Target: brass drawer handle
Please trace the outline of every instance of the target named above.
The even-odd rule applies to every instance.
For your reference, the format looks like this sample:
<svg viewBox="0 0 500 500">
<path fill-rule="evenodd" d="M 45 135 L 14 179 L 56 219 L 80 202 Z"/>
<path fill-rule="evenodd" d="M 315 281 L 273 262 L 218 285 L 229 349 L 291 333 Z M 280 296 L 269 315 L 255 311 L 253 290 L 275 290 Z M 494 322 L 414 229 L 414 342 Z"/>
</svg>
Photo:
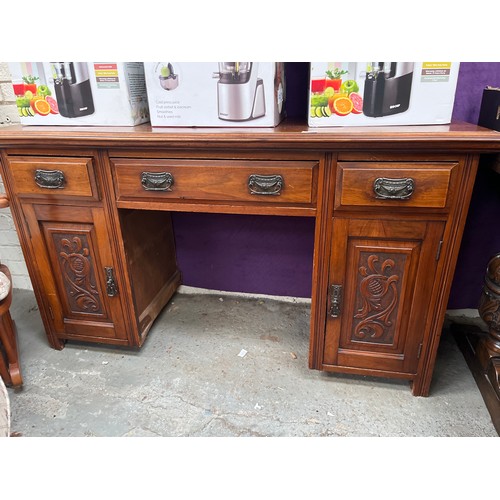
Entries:
<svg viewBox="0 0 500 500">
<path fill-rule="evenodd" d="M 251 174 L 248 179 L 248 186 L 250 194 L 261 195 L 280 195 L 283 188 L 284 180 L 281 175 L 272 175 L 264 176 L 266 175 Z"/>
<path fill-rule="evenodd" d="M 373 184 L 373 189 L 377 199 L 382 199 L 405 200 L 410 198 L 414 192 L 415 182 L 413 178 L 376 178 Z"/>
<path fill-rule="evenodd" d="M 141 184 L 144 190 L 149 191 L 172 191 L 172 186 L 174 183 L 174 179 L 171 173 L 167 172 L 141 172 Z"/>
<path fill-rule="evenodd" d="M 60 170 L 50 170 L 36 169 L 34 178 L 35 182 L 39 187 L 49 189 L 60 189 L 64 188 L 65 178 L 64 173 Z"/>
</svg>

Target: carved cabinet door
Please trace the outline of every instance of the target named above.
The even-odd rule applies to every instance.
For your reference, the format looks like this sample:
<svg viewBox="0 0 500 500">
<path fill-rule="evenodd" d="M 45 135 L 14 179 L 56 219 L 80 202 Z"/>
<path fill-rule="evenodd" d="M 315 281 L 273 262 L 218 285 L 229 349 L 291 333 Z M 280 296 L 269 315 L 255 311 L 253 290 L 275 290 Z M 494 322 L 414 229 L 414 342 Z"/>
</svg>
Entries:
<svg viewBox="0 0 500 500">
<path fill-rule="evenodd" d="M 323 358 L 323 368 L 350 367 L 357 373 L 366 373 L 409 376 L 416 373 L 422 351 L 437 262 L 444 226 L 443 222 L 334 218 L 329 278 L 329 295 Z"/>
<path fill-rule="evenodd" d="M 124 322 L 120 295 L 116 280 L 116 271 L 108 232 L 103 210 L 97 207 L 57 207 L 50 205 L 38 205 L 24 204 L 23 209 L 37 271 L 37 277 L 34 283 L 39 289 L 50 327 L 49 338 L 101 341 L 108 343 L 126 344 L 127 334 Z"/>
</svg>

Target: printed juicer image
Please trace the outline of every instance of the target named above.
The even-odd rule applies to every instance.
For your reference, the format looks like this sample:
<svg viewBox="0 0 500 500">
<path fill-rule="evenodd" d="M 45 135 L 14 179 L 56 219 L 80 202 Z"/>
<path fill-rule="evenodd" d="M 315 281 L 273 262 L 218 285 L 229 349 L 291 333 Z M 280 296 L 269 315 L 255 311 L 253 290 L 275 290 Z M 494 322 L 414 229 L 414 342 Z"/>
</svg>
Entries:
<svg viewBox="0 0 500 500">
<path fill-rule="evenodd" d="M 70 118 L 80 117 L 93 114 L 95 110 L 91 88 L 87 64 L 75 62 L 51 62 L 50 66 L 54 84 L 55 92 L 60 114 L 65 117 Z"/>
<path fill-rule="evenodd" d="M 217 87 L 218 115 L 220 119 L 232 121 L 246 121 L 264 116 L 266 111 L 263 80 L 257 77 L 258 64 L 250 62 L 219 62 L 219 72 L 214 73 L 213 77 L 218 78 Z"/>
<path fill-rule="evenodd" d="M 179 79 L 177 74 L 175 74 L 174 69 L 171 63 L 167 63 L 165 66 L 163 63 L 159 69 L 159 73 L 158 78 L 159 77 L 160 86 L 165 90 L 173 90 L 177 88 L 179 83 Z"/>
<path fill-rule="evenodd" d="M 366 116 L 373 117 L 381 117 L 404 112 L 409 108 L 414 65 L 412 62 L 372 62 L 367 64 L 364 89 L 363 106 L 363 112 Z"/>
</svg>

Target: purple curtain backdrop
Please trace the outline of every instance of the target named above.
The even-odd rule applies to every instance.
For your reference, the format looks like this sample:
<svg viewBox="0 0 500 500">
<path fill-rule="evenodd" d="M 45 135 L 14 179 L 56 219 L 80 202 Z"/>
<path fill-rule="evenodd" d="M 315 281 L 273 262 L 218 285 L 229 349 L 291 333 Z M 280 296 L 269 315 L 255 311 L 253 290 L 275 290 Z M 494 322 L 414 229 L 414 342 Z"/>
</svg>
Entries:
<svg viewBox="0 0 500 500">
<path fill-rule="evenodd" d="M 314 233 L 314 222 L 313 218 L 273 217 L 264 216 L 174 213 L 173 220 L 176 240 L 178 263 L 183 275 L 183 283 L 192 286 L 231 291 L 303 297 L 311 297 L 312 264 Z M 500 251 L 500 232 L 498 228 L 500 212 L 500 177 L 485 169 L 481 169 L 475 186 L 448 308 L 477 308 L 485 267 L 490 257 Z M 500 86 L 500 63 L 465 62 L 461 64 L 452 120 L 477 123 L 483 88 L 487 85 Z M 286 107 L 288 118 L 307 120 L 307 99 L 309 76 L 309 62 L 291 62 L 286 64 L 287 97 Z"/>
<path fill-rule="evenodd" d="M 178 264 L 183 276 L 183 283 L 187 285 L 218 290 L 303 297 L 310 297 L 314 233 L 314 219 L 289 217 L 212 214 L 174 213 L 173 218 Z"/>
<path fill-rule="evenodd" d="M 451 292 L 448 304 L 448 309 L 477 308 L 481 291 L 487 263 L 492 256 L 500 251 L 500 176 L 487 168 L 487 161 L 483 161 L 480 165 L 474 188 L 459 255 Z M 483 89 L 488 85 L 500 88 L 500 63 L 465 62 L 461 63 L 452 120 L 477 123 L 482 97 Z"/>
</svg>

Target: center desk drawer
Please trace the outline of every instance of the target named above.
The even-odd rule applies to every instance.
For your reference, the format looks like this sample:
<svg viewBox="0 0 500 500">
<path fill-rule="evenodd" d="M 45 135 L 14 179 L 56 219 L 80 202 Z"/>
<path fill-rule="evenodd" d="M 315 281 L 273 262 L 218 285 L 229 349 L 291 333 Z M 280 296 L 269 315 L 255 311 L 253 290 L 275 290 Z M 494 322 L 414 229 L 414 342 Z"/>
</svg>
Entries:
<svg viewBox="0 0 500 500">
<path fill-rule="evenodd" d="M 458 163 L 452 162 L 348 162 L 338 162 L 336 188 L 336 208 L 351 207 L 403 207 L 435 209 L 443 209 L 449 206 L 449 194 L 453 191 L 451 187 L 458 171 Z"/>
<path fill-rule="evenodd" d="M 16 194 L 21 197 L 33 197 L 51 199 L 77 198 L 90 199 L 99 199 L 96 183 L 92 157 L 58 157 L 28 156 L 13 156 L 8 159 L 11 173 L 14 180 Z"/>
<path fill-rule="evenodd" d="M 201 160 L 160 160 L 112 159 L 116 196 L 119 201 L 137 199 L 160 201 L 165 200 L 172 201 L 179 200 L 236 201 L 275 203 L 315 204 L 318 162 L 313 161 Z"/>
</svg>

